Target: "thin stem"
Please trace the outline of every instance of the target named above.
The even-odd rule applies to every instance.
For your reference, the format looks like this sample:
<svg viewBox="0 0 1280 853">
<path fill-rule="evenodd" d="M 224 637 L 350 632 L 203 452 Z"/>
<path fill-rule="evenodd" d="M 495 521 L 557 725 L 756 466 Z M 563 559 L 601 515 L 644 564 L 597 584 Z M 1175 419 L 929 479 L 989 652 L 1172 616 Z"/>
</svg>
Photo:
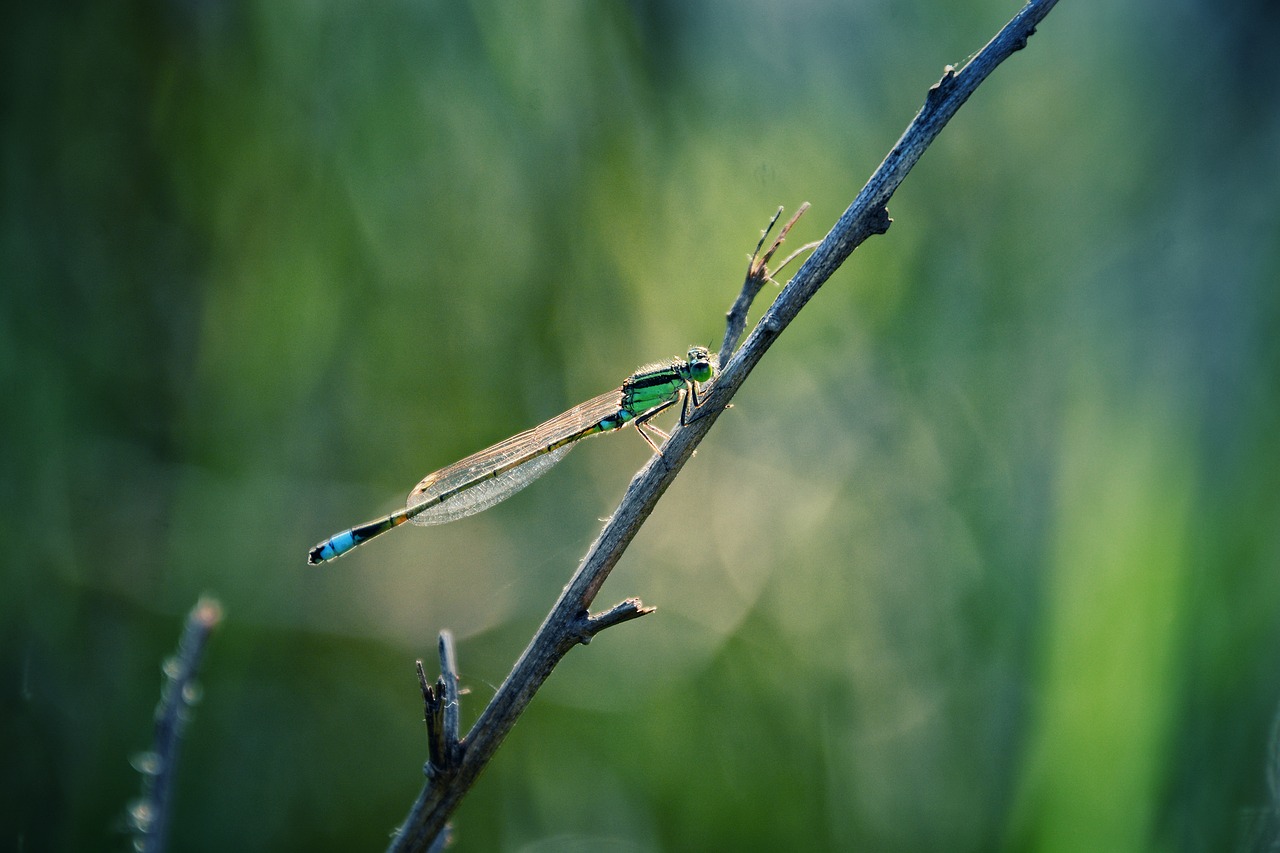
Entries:
<svg viewBox="0 0 1280 853">
<path fill-rule="evenodd" d="M 182 735 L 201 696 L 196 679 L 209 636 L 222 619 L 221 605 L 215 599 L 202 597 L 188 615 L 176 655 L 165 660 L 162 669 L 166 678 L 155 714 L 155 732 L 151 750 L 132 757 L 132 762 L 143 778 L 141 797 L 129 805 L 129 820 L 135 836 L 135 848 L 146 853 L 158 853 L 166 848 L 172 809 L 172 796 Z"/>
</svg>

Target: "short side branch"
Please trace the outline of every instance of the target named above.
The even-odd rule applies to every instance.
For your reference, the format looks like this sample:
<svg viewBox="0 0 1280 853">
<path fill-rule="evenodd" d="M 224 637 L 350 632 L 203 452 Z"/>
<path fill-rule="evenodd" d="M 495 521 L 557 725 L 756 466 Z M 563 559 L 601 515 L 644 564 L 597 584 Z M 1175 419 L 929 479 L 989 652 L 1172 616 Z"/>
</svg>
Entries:
<svg viewBox="0 0 1280 853">
<path fill-rule="evenodd" d="M 459 687 L 454 639 L 447 629 L 439 634 L 439 653 L 441 673 L 434 687 L 427 682 L 422 661 L 415 662 L 424 701 L 425 712 L 424 716 L 428 734 L 429 760 L 423 771 L 430 779 L 439 779 L 451 776 L 456 772 L 461 757 Z"/>
<path fill-rule="evenodd" d="M 766 282 L 773 280 L 768 264 L 785 239 L 791 229 L 810 206 L 806 201 L 783 227 L 769 249 L 761 254 L 764 242 L 784 210 L 780 207 L 763 231 L 756 248 L 751 257 L 742 289 L 726 315 L 726 332 L 718 357 L 718 364 L 726 364 L 746 327 L 748 311 L 757 294 Z M 784 260 L 774 272 L 781 270 L 793 259 L 807 249 L 816 248 L 818 242 L 803 247 Z"/>
<path fill-rule="evenodd" d="M 606 628 L 653 613 L 655 608 L 644 606 L 638 598 L 628 598 L 608 610 L 598 614 L 593 614 L 583 611 L 579 614 L 577 629 L 580 643 L 587 645 L 595 635 Z"/>
</svg>

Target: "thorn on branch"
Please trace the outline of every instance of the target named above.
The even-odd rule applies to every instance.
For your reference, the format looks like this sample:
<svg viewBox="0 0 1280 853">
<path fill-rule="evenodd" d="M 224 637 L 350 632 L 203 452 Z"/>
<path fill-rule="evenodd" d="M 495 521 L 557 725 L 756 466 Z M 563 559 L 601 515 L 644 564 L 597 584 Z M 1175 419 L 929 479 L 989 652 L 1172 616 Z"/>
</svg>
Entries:
<svg viewBox="0 0 1280 853">
<path fill-rule="evenodd" d="M 888 212 L 887 208 L 882 206 L 870 214 L 868 225 L 871 234 L 882 235 L 886 233 L 893 221 Z"/>
<path fill-rule="evenodd" d="M 926 98 L 926 106 L 933 106 L 948 95 L 954 86 L 957 75 L 956 69 L 951 65 L 945 65 L 943 77 L 929 89 Z"/>
</svg>

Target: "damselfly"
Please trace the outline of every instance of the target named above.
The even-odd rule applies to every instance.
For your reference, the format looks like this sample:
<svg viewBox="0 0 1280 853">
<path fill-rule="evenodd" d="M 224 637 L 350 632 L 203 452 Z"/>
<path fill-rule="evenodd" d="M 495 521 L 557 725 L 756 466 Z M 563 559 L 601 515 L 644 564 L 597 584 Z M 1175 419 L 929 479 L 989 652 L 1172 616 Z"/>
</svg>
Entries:
<svg viewBox="0 0 1280 853">
<path fill-rule="evenodd" d="M 690 347 L 686 358 L 643 367 L 628 378 L 620 388 L 583 403 L 550 420 L 426 476 L 410 493 L 405 508 L 379 519 L 362 524 L 328 538 L 311 549 L 307 560 L 312 566 L 339 557 L 359 545 L 408 521 L 421 525 L 443 524 L 477 513 L 503 501 L 539 477 L 564 457 L 577 441 L 590 435 L 618 430 L 631 423 L 655 452 L 660 452 L 650 433 L 666 438 L 666 434 L 648 422 L 659 413 L 682 401 L 681 424 L 698 404 L 698 386 L 714 377 L 716 362 L 705 347 Z"/>
</svg>

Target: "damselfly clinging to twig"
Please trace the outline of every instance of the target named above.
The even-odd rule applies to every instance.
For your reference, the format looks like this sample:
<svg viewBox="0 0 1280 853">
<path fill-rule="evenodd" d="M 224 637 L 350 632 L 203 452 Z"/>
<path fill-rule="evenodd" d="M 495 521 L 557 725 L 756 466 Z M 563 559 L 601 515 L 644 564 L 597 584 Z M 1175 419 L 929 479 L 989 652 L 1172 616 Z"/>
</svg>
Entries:
<svg viewBox="0 0 1280 853">
<path fill-rule="evenodd" d="M 422 525 L 442 524 L 474 514 L 503 501 L 539 477 L 564 457 L 577 441 L 595 434 L 616 431 L 631 423 L 656 452 L 660 452 L 651 435 L 667 436 L 649 422 L 654 416 L 682 401 L 681 423 L 698 404 L 698 387 L 714 376 L 717 364 L 705 347 L 690 347 L 686 359 L 647 366 L 635 372 L 617 389 L 583 403 L 538 426 L 503 441 L 425 477 L 410 493 L 404 509 L 333 535 L 309 550 L 308 562 L 314 565 L 337 558 L 359 545 L 408 521 Z"/>
</svg>

